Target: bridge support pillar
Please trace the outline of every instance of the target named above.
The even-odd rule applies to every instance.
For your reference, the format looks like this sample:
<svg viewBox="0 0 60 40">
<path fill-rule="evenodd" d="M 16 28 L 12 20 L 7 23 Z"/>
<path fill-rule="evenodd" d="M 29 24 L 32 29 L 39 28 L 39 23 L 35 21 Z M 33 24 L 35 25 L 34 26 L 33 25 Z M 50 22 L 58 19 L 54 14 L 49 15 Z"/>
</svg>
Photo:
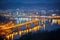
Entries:
<svg viewBox="0 0 60 40">
<path fill-rule="evenodd" d="M 22 32 L 20 30 L 19 32 L 20 38 L 22 36 Z"/>
<path fill-rule="evenodd" d="M 11 40 L 14 40 L 14 36 L 15 35 L 11 34 Z"/>
<path fill-rule="evenodd" d="M 26 29 L 29 29 L 30 28 L 30 24 L 26 24 Z"/>
<path fill-rule="evenodd" d="M 34 25 L 37 26 L 38 24 L 38 22 L 34 22 Z"/>
<path fill-rule="evenodd" d="M 43 23 L 44 31 L 46 26 L 45 24 L 44 24 Z"/>
<path fill-rule="evenodd" d="M 26 33 L 28 33 L 29 32 L 30 24 L 26 24 L 26 30 L 27 28 Z"/>
</svg>

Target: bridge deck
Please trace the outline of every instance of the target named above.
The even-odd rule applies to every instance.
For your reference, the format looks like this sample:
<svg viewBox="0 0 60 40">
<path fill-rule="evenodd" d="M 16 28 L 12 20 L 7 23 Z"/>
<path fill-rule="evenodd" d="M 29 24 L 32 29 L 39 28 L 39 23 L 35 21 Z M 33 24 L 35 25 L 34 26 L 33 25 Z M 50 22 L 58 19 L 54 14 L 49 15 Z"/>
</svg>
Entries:
<svg viewBox="0 0 60 40">
<path fill-rule="evenodd" d="M 38 22 L 38 20 L 32 20 L 34 21 L 30 21 L 25 23 L 17 24 L 12 26 L 4 27 L 0 28 L 3 30 L 13 28 L 20 27 L 24 25 L 29 24 L 33 22 Z"/>
</svg>

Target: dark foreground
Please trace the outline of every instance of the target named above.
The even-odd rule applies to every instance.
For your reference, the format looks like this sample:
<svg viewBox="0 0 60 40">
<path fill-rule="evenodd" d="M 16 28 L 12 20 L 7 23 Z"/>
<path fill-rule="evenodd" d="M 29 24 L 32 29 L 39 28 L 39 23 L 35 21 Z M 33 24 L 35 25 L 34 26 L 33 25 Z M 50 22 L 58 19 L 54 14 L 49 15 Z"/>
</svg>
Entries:
<svg viewBox="0 0 60 40">
<path fill-rule="evenodd" d="M 56 30 L 48 32 L 49 31 L 44 31 L 42 32 L 38 31 L 38 33 L 33 34 L 29 33 L 28 35 L 25 35 L 19 39 L 17 40 L 60 40 L 60 29 L 56 29 Z"/>
<path fill-rule="evenodd" d="M 53 31 L 48 32 L 50 31 L 41 31 L 41 32 L 39 31 L 36 33 L 31 34 L 33 33 L 29 33 L 25 35 L 24 34 L 21 38 L 17 39 L 14 40 L 60 40 L 60 29 L 57 29 Z M 0 36 L 0 40 L 3 40 L 2 36 L 1 38 Z"/>
</svg>

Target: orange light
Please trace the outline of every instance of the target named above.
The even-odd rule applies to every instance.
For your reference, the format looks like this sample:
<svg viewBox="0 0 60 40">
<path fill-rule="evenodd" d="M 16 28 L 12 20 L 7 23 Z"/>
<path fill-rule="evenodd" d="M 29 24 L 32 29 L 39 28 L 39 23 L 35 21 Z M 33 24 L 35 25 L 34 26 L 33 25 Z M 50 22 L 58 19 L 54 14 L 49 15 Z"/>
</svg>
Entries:
<svg viewBox="0 0 60 40">
<path fill-rule="evenodd" d="M 31 30 L 33 29 L 29 29 L 29 32 L 33 31 Z"/>
<path fill-rule="evenodd" d="M 7 36 L 5 37 L 9 40 L 9 36 Z"/>
<path fill-rule="evenodd" d="M 57 20 L 59 25 L 60 25 L 60 20 Z"/>
</svg>

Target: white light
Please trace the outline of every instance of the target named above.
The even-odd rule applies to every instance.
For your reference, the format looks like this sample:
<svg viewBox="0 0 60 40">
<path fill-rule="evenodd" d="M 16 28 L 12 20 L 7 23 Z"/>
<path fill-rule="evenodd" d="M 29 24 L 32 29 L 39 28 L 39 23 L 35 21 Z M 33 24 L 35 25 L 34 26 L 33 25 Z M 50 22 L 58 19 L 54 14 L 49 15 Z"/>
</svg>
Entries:
<svg viewBox="0 0 60 40">
<path fill-rule="evenodd" d="M 38 14 L 38 12 L 35 13 Z"/>
<path fill-rule="evenodd" d="M 52 14 L 52 16 L 55 16 L 57 14 Z"/>
</svg>

